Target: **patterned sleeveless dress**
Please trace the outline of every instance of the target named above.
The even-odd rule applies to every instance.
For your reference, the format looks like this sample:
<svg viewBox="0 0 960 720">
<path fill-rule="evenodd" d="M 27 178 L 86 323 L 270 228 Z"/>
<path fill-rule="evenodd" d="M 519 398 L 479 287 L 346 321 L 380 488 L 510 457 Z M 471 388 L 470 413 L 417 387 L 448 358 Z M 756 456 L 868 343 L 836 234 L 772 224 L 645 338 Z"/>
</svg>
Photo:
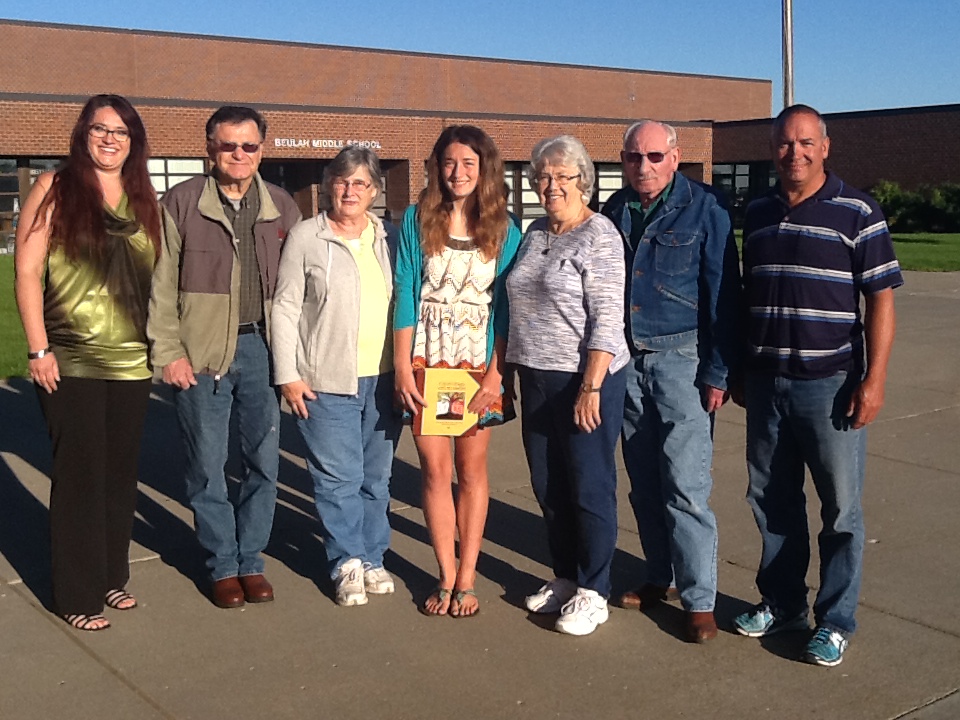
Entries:
<svg viewBox="0 0 960 720">
<path fill-rule="evenodd" d="M 485 259 L 470 238 L 450 237 L 441 254 L 424 257 L 423 281 L 419 316 L 416 329 L 412 364 L 415 370 L 430 367 L 465 369 L 486 372 L 487 336 L 497 261 L 496 257 Z M 502 396 L 491 405 L 480 419 L 480 427 L 502 424 L 504 419 Z"/>
</svg>

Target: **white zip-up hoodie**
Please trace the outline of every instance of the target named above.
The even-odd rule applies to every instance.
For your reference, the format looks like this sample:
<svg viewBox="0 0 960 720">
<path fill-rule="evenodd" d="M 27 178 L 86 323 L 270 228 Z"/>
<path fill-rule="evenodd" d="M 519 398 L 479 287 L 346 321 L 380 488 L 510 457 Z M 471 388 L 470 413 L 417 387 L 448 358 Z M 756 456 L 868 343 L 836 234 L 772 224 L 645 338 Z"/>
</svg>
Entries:
<svg viewBox="0 0 960 720">
<path fill-rule="evenodd" d="M 301 222 L 291 229 L 282 252 L 271 317 L 272 331 L 271 343 L 275 383 L 280 385 L 302 379 L 312 390 L 331 394 L 354 395 L 358 392 L 358 344 L 360 309 L 360 283 L 358 267 L 348 246 L 332 231 L 325 212 Z M 375 231 L 374 252 L 382 269 L 389 304 L 388 317 L 393 316 L 393 245 L 380 219 L 367 212 Z M 388 322 L 384 356 L 392 360 L 392 323 Z"/>
</svg>

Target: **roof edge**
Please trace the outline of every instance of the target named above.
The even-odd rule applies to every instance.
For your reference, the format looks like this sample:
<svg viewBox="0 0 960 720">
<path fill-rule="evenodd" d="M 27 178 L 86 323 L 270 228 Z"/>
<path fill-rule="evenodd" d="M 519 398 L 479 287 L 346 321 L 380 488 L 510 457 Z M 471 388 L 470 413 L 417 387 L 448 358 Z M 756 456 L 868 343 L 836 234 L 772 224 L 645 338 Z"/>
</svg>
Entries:
<svg viewBox="0 0 960 720">
<path fill-rule="evenodd" d="M 867 110 L 845 111 L 829 113 L 820 113 L 826 122 L 835 119 L 852 119 L 856 118 L 924 114 L 935 113 L 960 112 L 960 103 L 942 104 L 911 106 L 896 108 L 888 108 Z M 767 118 L 760 118 L 725 121 L 715 121 L 713 125 L 726 127 L 768 123 L 774 120 L 774 116 Z"/>
<path fill-rule="evenodd" d="M 315 48 L 430 58 L 487 62 L 631 73 L 673 77 L 697 78 L 767 84 L 772 85 L 772 80 L 767 79 L 638 69 L 518 59 L 497 58 L 362 47 L 270 39 L 263 39 L 168 31 L 58 23 L 0 18 L 0 24 L 7 24 L 43 28 L 124 34 L 138 34 L 156 36 L 286 46 L 304 48 Z"/>
</svg>

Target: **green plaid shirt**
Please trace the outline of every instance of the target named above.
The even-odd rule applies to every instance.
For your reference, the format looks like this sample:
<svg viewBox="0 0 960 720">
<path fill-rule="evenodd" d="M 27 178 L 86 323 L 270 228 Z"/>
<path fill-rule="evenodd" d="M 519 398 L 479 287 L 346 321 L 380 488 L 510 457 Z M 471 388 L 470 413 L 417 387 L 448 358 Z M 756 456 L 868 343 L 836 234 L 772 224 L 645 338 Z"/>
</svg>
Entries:
<svg viewBox="0 0 960 720">
<path fill-rule="evenodd" d="M 260 210 L 260 199 L 256 183 L 252 183 L 243 198 L 238 202 L 228 198 L 218 186 L 225 215 L 230 223 L 237 242 L 240 264 L 239 324 L 259 322 L 263 319 L 263 295 L 253 229 Z"/>
</svg>

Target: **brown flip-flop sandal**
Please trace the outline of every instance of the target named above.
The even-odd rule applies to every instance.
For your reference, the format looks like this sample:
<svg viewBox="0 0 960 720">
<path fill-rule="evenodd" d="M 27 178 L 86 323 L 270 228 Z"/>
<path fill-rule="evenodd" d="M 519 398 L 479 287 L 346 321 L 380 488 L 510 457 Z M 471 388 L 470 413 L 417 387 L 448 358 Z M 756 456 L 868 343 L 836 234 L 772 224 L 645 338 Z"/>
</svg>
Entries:
<svg viewBox="0 0 960 720">
<path fill-rule="evenodd" d="M 424 603 L 420 605 L 420 612 L 425 615 L 431 617 L 440 617 L 449 613 L 449 603 L 447 611 L 441 612 L 435 612 L 426 608 L 426 601 L 435 595 L 437 596 L 439 602 L 441 603 L 452 594 L 452 590 L 450 589 L 437 586 L 428 596 Z"/>
<path fill-rule="evenodd" d="M 453 598 L 457 603 L 458 608 L 461 606 L 464 598 L 469 595 L 476 599 L 477 599 L 476 591 L 472 588 L 458 590 Z M 479 601 L 478 600 L 476 610 L 471 613 L 460 613 L 459 611 L 455 613 L 451 612 L 451 617 L 458 619 L 474 617 L 480 613 Z"/>
</svg>

